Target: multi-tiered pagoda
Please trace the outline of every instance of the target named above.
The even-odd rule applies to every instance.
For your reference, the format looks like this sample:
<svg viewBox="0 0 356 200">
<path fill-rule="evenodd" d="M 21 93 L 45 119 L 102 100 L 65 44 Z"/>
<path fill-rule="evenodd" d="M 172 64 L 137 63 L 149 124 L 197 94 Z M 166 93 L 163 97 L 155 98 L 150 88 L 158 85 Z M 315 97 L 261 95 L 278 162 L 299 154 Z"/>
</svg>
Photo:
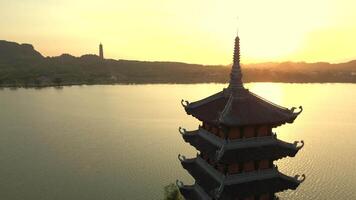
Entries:
<svg viewBox="0 0 356 200">
<path fill-rule="evenodd" d="M 290 177 L 279 172 L 277 166 L 274 165 L 274 161 L 288 156 L 293 157 L 304 146 L 304 141 L 291 143 L 279 140 L 272 129 L 286 123 L 292 123 L 303 110 L 300 106 L 297 113 L 295 108 L 287 109 L 262 98 L 246 89 L 243 84 L 240 63 L 240 46 L 238 35 L 235 40 L 234 54 L 229 86 L 222 91 L 201 100 L 192 103 L 182 100 L 182 104 L 188 114 L 193 116 L 202 122 L 198 129 L 194 131 L 187 131 L 181 128 L 179 130 L 185 141 L 189 143 L 199 151 L 197 157 L 189 159 L 180 155 L 178 157 L 182 165 L 195 179 L 195 184 L 188 186 L 177 180 L 177 185 L 182 195 L 188 200 L 212 199 L 243 200 L 261 200 L 276 199 L 275 193 L 288 189 L 296 189 L 301 182 L 305 180 L 305 175 Z"/>
</svg>

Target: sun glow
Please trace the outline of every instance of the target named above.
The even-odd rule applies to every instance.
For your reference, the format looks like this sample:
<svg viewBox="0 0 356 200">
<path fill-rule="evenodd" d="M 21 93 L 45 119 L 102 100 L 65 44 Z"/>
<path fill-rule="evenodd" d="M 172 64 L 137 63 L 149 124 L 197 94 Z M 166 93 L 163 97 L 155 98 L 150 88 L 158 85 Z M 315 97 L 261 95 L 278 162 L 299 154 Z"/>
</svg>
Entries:
<svg viewBox="0 0 356 200">
<path fill-rule="evenodd" d="M 284 94 L 282 86 L 278 84 L 272 83 L 250 83 L 252 84 L 247 84 L 246 87 L 252 92 L 265 99 L 267 99 L 272 102 L 276 104 L 281 105 L 284 103 Z"/>
<path fill-rule="evenodd" d="M 45 1 L 31 0 L 21 1 L 17 0 L 5 2 L 0 0 L 0 25 L 1 29 L 0 38 L 23 43 L 31 43 L 45 55 L 52 56 L 68 53 L 76 55 L 91 53 L 97 54 L 99 42 L 103 41 L 106 57 L 117 59 L 162 60 L 209 64 L 227 64 L 231 63 L 234 36 L 238 25 L 240 29 L 242 58 L 243 63 L 270 61 L 345 61 L 356 58 L 356 47 L 353 43 L 356 27 L 352 19 L 356 19 L 356 13 L 353 9 L 356 5 L 356 1 L 346 0 L 320 0 L 310 1 L 306 0 L 294 1 L 277 0 L 269 1 L 253 0 L 249 1 L 235 0 L 218 1 L 214 0 L 181 1 L 175 0 L 171 1 L 157 0 L 148 1 L 138 0 L 126 1 L 116 0 L 88 1 L 81 0 L 75 1 L 64 0 L 59 2 L 51 0 Z"/>
</svg>

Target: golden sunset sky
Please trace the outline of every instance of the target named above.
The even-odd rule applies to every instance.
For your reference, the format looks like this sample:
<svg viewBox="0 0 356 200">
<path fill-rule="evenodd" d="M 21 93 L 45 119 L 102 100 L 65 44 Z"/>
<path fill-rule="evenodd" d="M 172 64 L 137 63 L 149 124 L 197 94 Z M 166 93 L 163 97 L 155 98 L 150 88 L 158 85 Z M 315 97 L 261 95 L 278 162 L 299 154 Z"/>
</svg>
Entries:
<svg viewBox="0 0 356 200">
<path fill-rule="evenodd" d="M 345 62 L 356 58 L 356 0 L 216 0 L 102 0 L 98 1 L 82 0 L 0 0 L 0 39 L 33 44 L 37 50 L 46 56 L 56 56 L 66 52 L 77 56 L 90 53 L 98 54 L 98 43 L 103 42 L 106 58 L 164 61 L 178 61 L 191 63 L 212 64 L 228 64 L 232 62 L 233 41 L 238 25 L 241 42 L 242 63 L 250 63 L 272 61 L 301 61 L 314 62 L 318 61 L 339 62 Z"/>
</svg>

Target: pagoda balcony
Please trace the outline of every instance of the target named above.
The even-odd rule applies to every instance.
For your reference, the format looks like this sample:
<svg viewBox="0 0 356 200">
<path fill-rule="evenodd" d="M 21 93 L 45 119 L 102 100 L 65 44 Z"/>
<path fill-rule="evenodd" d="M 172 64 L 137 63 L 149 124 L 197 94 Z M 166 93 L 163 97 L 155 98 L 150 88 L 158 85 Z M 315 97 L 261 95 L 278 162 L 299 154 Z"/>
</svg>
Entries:
<svg viewBox="0 0 356 200">
<path fill-rule="evenodd" d="M 205 192 L 216 199 L 229 199 L 244 198 L 253 195 L 253 196 L 279 192 L 289 189 L 296 189 L 305 179 L 304 175 L 301 176 L 297 175 L 294 177 L 289 177 L 278 171 L 277 166 L 270 169 L 261 170 L 231 175 L 225 175 L 210 165 L 204 160 L 198 156 L 197 158 L 187 159 L 183 156 L 179 155 L 178 157 L 184 169 L 186 169 L 193 177 Z"/>
<path fill-rule="evenodd" d="M 185 141 L 189 143 L 211 160 L 222 163 L 236 163 L 257 160 L 277 160 L 288 156 L 293 158 L 304 145 L 304 141 L 298 142 L 290 143 L 277 139 L 276 135 L 274 134 L 270 136 L 235 139 L 234 140 L 224 139 L 213 134 L 199 126 L 199 129 L 194 131 L 187 131 L 181 128 L 179 130 Z"/>
</svg>

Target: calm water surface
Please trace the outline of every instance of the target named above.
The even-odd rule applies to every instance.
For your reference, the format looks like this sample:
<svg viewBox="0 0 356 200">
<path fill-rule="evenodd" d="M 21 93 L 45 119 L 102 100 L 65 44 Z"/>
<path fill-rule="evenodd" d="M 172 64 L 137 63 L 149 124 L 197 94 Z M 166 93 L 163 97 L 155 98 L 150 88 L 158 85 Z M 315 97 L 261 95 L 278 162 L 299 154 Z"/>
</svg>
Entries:
<svg viewBox="0 0 356 200">
<path fill-rule="evenodd" d="M 188 184 L 193 181 L 186 171 L 182 169 L 176 155 L 180 153 L 190 156 L 195 156 L 195 150 L 183 141 L 177 129 L 180 125 L 191 130 L 197 128 L 199 122 L 186 114 L 180 104 L 181 98 L 194 101 L 221 90 L 226 84 L 193 84 L 191 85 L 149 85 L 127 86 L 79 86 L 60 89 L 49 88 L 38 90 L 32 89 L 0 90 L 0 199 L 13 200 L 71 200 L 126 199 L 131 200 L 162 199 L 162 190 L 164 186 L 174 181 L 178 178 Z M 304 111 L 292 125 L 288 124 L 274 130 L 280 138 L 291 142 L 302 139 L 307 143 L 295 158 L 281 160 L 277 163 L 281 171 L 289 175 L 306 173 L 307 179 L 296 191 L 288 191 L 278 195 L 284 199 L 356 199 L 356 157 L 356 84 L 287 84 L 260 83 L 246 85 L 250 90 L 274 102 L 287 107 L 303 105 Z"/>
</svg>

